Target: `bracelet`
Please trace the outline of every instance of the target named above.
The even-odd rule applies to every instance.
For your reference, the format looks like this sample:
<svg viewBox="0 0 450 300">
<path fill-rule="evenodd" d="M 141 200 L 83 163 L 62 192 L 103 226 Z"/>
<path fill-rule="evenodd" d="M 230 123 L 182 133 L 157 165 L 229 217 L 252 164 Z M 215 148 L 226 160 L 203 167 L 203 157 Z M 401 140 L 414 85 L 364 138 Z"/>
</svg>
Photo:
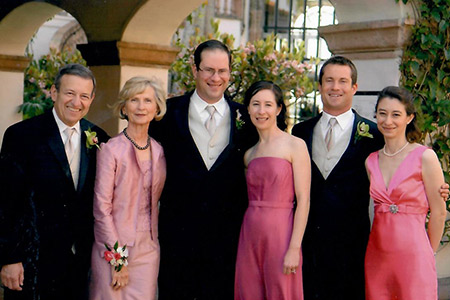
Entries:
<svg viewBox="0 0 450 300">
<path fill-rule="evenodd" d="M 122 246 L 124 247 L 119 247 L 118 241 L 116 241 L 113 248 L 109 247 L 106 243 L 104 244 L 107 250 L 107 251 L 104 252 L 104 258 L 107 262 L 113 266 L 114 266 L 115 271 L 120 272 L 123 266 L 127 266 L 128 264 L 127 257 L 128 259 L 128 250 L 126 245 Z"/>
</svg>

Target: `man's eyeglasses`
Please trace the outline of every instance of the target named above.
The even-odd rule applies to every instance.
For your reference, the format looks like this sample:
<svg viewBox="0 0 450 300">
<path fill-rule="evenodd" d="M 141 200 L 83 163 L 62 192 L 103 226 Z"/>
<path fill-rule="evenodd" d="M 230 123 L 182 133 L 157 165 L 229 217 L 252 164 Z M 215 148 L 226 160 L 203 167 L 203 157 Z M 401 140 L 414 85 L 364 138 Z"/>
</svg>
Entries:
<svg viewBox="0 0 450 300">
<path fill-rule="evenodd" d="M 228 69 L 221 69 L 217 70 L 210 68 L 203 68 L 205 69 L 198 68 L 198 70 L 204 72 L 208 77 L 212 77 L 217 73 L 221 77 L 228 77 L 230 74 L 230 70 Z"/>
</svg>

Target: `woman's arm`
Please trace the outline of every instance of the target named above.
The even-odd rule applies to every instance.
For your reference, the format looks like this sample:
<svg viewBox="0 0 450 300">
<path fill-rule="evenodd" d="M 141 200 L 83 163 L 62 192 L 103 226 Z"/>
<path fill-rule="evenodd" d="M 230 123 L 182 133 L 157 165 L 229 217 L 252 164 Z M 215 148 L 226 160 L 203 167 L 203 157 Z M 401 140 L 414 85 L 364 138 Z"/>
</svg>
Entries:
<svg viewBox="0 0 450 300">
<path fill-rule="evenodd" d="M 309 211 L 310 201 L 311 166 L 310 159 L 306 145 L 303 140 L 294 137 L 293 146 L 291 152 L 293 172 L 295 193 L 296 197 L 297 205 L 294 216 L 293 229 L 289 246 L 284 259 L 284 266 L 283 270 L 284 274 L 296 273 L 294 272 L 299 266 L 300 261 L 301 245 L 306 226 Z"/>
<path fill-rule="evenodd" d="M 435 153 L 431 149 L 427 149 L 423 154 L 422 159 L 422 175 L 426 193 L 430 208 L 430 217 L 428 225 L 428 234 L 433 251 L 435 252 L 439 245 L 443 232 L 446 214 L 446 204 L 443 200 L 439 191 L 444 181 L 443 173 L 438 159 Z"/>
<path fill-rule="evenodd" d="M 119 238 L 114 223 L 112 214 L 114 189 L 117 163 L 112 148 L 110 144 L 102 144 L 101 150 L 97 150 L 97 164 L 95 184 L 94 195 L 94 211 L 95 223 L 94 230 L 96 243 L 104 244 L 108 244 L 111 248 Z M 119 246 L 123 246 L 120 242 L 119 240 Z"/>
</svg>

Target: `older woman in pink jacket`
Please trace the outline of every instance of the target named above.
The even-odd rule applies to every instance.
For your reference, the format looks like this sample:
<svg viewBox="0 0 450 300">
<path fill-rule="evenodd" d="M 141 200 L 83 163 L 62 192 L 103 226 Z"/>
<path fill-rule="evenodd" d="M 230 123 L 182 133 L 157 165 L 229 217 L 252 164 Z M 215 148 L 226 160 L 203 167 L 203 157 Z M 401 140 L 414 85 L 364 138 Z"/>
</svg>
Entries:
<svg viewBox="0 0 450 300">
<path fill-rule="evenodd" d="M 128 120 L 128 127 L 121 133 L 101 146 L 97 156 L 97 171 L 95 187 L 94 207 L 95 227 L 94 225 L 95 240 L 92 256 L 92 282 L 90 299 L 155 299 L 160 253 L 158 239 L 158 202 L 164 185 L 166 174 L 166 165 L 162 147 L 148 135 L 150 121 L 161 119 L 166 110 L 165 95 L 160 85 L 154 80 L 143 77 L 134 77 L 127 81 L 119 94 L 119 99 L 114 108 L 121 118 Z M 114 252 L 114 245 L 118 247 Z"/>
</svg>

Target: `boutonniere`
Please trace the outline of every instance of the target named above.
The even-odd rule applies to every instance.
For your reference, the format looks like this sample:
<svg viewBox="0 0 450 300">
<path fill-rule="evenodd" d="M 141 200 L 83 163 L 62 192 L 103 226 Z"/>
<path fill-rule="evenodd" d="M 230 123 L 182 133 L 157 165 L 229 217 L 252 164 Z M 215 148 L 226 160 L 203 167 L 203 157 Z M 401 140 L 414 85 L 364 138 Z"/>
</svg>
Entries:
<svg viewBox="0 0 450 300">
<path fill-rule="evenodd" d="M 373 136 L 369 131 L 369 125 L 364 122 L 361 122 L 361 121 L 357 123 L 357 128 L 354 140 L 354 144 L 355 143 L 364 137 L 371 138 L 373 138 Z"/>
<path fill-rule="evenodd" d="M 90 149 L 94 146 L 96 146 L 99 150 L 100 148 L 98 144 L 98 141 L 97 134 L 95 131 L 91 131 L 90 127 L 88 130 L 84 131 L 84 132 L 86 135 L 86 146 L 89 150 Z"/>
<path fill-rule="evenodd" d="M 128 250 L 126 245 L 122 246 L 124 247 L 119 247 L 118 242 L 117 240 L 113 248 L 109 247 L 106 243 L 104 244 L 107 250 L 107 251 L 104 252 L 104 258 L 110 265 L 114 266 L 115 271 L 120 272 L 123 266 L 127 266 L 128 264 L 127 257 L 128 259 Z"/>
<path fill-rule="evenodd" d="M 239 131 L 245 123 L 246 122 L 241 119 L 242 116 L 238 109 L 236 111 L 237 116 L 235 121 L 236 123 L 236 127 Z"/>
</svg>

